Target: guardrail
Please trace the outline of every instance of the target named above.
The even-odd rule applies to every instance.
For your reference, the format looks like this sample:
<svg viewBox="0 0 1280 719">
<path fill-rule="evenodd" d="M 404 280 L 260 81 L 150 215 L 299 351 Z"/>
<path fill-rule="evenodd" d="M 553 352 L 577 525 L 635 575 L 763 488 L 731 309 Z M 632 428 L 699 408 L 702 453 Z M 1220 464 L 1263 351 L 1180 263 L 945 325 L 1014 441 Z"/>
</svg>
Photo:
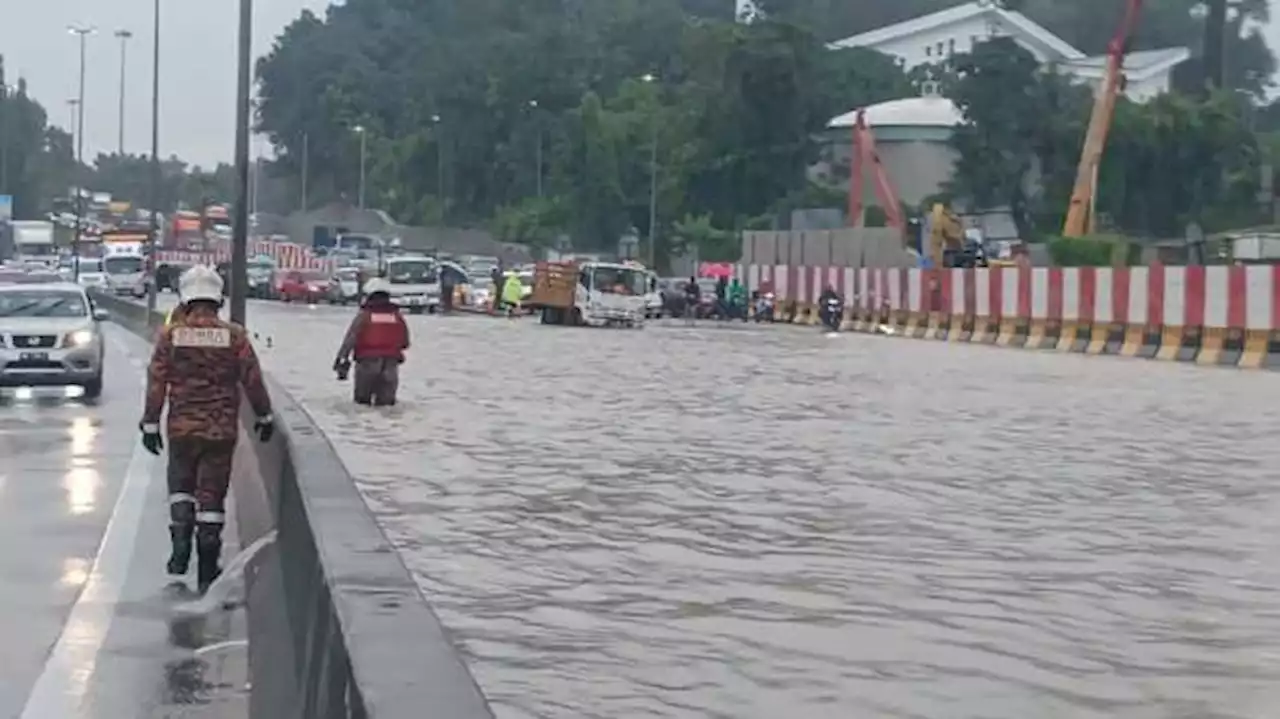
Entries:
<svg viewBox="0 0 1280 719">
<path fill-rule="evenodd" d="M 248 546 L 275 529 L 277 539 L 257 555 L 246 572 L 251 687 L 250 716 L 265 719 L 415 719 L 426 715 L 440 719 L 493 719 L 491 709 L 438 619 L 355 488 L 355 483 L 322 431 L 286 391 L 268 378 L 281 438 L 267 444 L 245 441 L 239 450 L 232 494 L 242 546 Z M 94 300 L 117 323 L 148 339 L 164 318 L 129 300 L 93 293 Z"/>
</svg>

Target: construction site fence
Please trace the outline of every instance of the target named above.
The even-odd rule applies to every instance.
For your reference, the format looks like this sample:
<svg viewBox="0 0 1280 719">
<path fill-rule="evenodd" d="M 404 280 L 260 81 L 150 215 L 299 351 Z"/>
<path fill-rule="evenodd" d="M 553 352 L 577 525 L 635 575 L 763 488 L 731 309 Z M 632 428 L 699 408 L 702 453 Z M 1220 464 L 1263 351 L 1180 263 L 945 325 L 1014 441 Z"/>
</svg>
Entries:
<svg viewBox="0 0 1280 719">
<path fill-rule="evenodd" d="M 863 227 L 828 230 L 743 231 L 740 262 L 744 264 L 805 266 L 866 267 L 914 267 L 919 261 L 905 249 L 901 232 L 890 228 L 872 228 Z"/>
<path fill-rule="evenodd" d="M 852 268 L 832 266 L 734 265 L 734 274 L 753 290 L 772 289 L 784 317 L 815 312 L 823 289 L 829 286 L 839 291 L 852 311 L 863 317 L 880 317 L 899 324 L 913 317 L 919 322 L 943 322 L 969 327 L 992 326 L 999 333 L 1027 336 L 1030 332 L 1057 339 L 1070 335 L 1073 342 L 1099 341 L 1119 347 L 1128 341 L 1176 352 L 1181 348 L 1195 348 L 1198 356 L 1209 357 L 1224 352 L 1265 358 L 1268 347 L 1280 346 L 1280 265 L 1105 268 L 1101 267 L 1064 268 L 1014 267 L 967 269 Z"/>
</svg>

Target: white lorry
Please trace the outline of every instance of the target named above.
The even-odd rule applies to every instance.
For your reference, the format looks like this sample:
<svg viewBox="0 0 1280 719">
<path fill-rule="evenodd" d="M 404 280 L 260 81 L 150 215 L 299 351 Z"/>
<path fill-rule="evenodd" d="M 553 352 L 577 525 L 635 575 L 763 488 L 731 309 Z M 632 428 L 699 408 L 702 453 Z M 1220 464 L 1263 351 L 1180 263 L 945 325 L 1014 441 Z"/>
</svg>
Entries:
<svg viewBox="0 0 1280 719">
<path fill-rule="evenodd" d="M 13 240 L 15 258 L 29 264 L 39 263 L 52 269 L 58 266 L 58 256 L 54 236 L 54 223 L 47 221 L 22 220 L 12 222 Z"/>
<path fill-rule="evenodd" d="M 548 324 L 587 326 L 609 326 L 642 327 L 646 317 L 646 296 L 649 278 L 646 270 L 627 264 L 594 261 L 541 262 L 536 265 L 532 293 L 527 301 L 531 308 L 541 312 L 541 323 Z"/>
<path fill-rule="evenodd" d="M 392 302 L 412 314 L 436 313 L 439 309 L 441 288 L 439 263 L 434 259 L 424 256 L 393 256 L 384 258 L 379 275 L 389 284 Z"/>
</svg>

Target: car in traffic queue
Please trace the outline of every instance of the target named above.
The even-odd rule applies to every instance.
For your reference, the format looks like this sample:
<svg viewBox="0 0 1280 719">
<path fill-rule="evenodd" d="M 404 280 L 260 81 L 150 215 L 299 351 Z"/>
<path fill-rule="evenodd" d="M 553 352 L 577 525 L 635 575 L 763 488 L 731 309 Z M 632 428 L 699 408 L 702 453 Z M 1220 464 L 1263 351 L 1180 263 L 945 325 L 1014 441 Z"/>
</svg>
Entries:
<svg viewBox="0 0 1280 719">
<path fill-rule="evenodd" d="M 249 260 L 246 269 L 246 278 L 248 290 L 248 296 L 257 299 L 274 299 L 273 295 L 275 286 L 274 279 L 277 269 L 277 262 L 268 255 L 259 255 Z"/>
<path fill-rule="evenodd" d="M 81 258 L 73 261 L 78 269 L 78 277 L 75 281 L 82 287 L 108 291 L 107 278 L 101 259 Z"/>
<path fill-rule="evenodd" d="M 325 301 L 329 296 L 331 281 L 329 277 L 319 270 L 287 270 L 282 273 L 282 278 L 278 286 L 281 299 L 285 302 L 302 302 L 313 304 Z"/>
<path fill-rule="evenodd" d="M 154 279 L 157 293 L 167 290 L 176 293 L 178 289 L 178 281 L 182 273 L 194 266 L 188 263 L 168 262 L 157 265 Z"/>
<path fill-rule="evenodd" d="M 57 282 L 46 284 L 22 284 L 0 285 L 0 387 L 80 386 L 88 399 L 97 398 L 102 392 L 105 347 L 100 324 L 109 317 L 105 312 L 97 309 L 83 287 L 73 283 Z"/>
<path fill-rule="evenodd" d="M 381 266 L 380 276 L 387 282 L 392 303 L 412 314 L 435 313 L 439 310 L 441 285 L 439 264 L 434 258 L 417 255 L 386 257 Z"/>
<path fill-rule="evenodd" d="M 106 256 L 102 260 L 108 291 L 117 296 L 126 296 L 140 298 L 147 296 L 150 279 L 146 276 L 146 259 L 141 254 L 116 254 Z"/>
<path fill-rule="evenodd" d="M 329 292 L 326 299 L 331 304 L 346 305 L 359 302 L 362 277 L 362 271 L 357 267 L 349 266 L 338 269 L 331 278 Z"/>
</svg>

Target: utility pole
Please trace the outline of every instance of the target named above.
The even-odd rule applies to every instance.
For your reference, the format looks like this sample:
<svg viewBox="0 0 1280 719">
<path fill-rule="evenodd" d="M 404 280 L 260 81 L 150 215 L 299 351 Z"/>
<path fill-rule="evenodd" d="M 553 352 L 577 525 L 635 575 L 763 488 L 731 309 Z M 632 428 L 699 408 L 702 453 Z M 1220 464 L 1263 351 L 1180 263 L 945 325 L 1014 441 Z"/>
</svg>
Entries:
<svg viewBox="0 0 1280 719">
<path fill-rule="evenodd" d="M 309 140 L 309 133 L 303 131 L 302 138 L 302 151 L 300 179 L 301 190 L 300 207 L 300 211 L 307 212 L 308 208 Z"/>
<path fill-rule="evenodd" d="M 133 33 L 125 28 L 115 31 L 115 37 L 120 40 L 120 75 L 118 121 L 118 154 L 124 156 L 125 136 L 126 89 L 127 75 L 127 43 L 133 37 Z"/>
<path fill-rule="evenodd" d="M 246 324 L 247 262 L 249 184 L 249 142 L 251 67 L 252 0 L 240 0 L 239 13 L 238 75 L 236 103 L 235 161 L 237 177 L 237 195 L 234 212 L 230 278 L 231 282 L 231 320 L 242 325 Z"/>
<path fill-rule="evenodd" d="M 151 108 L 151 153 L 150 224 L 148 238 L 148 262 L 152 275 L 147 294 L 148 319 L 152 317 L 156 308 L 158 290 L 155 280 L 155 259 L 160 230 L 159 217 L 161 201 L 162 181 L 161 167 L 158 155 L 159 147 L 159 129 L 160 25 L 160 0 L 153 0 L 153 70 Z"/>
<path fill-rule="evenodd" d="M 76 224 L 73 236 L 72 254 L 73 258 L 72 281 L 79 281 L 79 261 L 84 209 L 84 189 L 79 176 L 83 169 L 84 100 L 86 67 L 87 37 L 95 32 L 95 28 L 88 26 L 68 26 L 68 32 L 79 36 L 79 84 L 78 95 L 75 105 L 78 109 L 76 120 L 76 204 Z"/>
</svg>

